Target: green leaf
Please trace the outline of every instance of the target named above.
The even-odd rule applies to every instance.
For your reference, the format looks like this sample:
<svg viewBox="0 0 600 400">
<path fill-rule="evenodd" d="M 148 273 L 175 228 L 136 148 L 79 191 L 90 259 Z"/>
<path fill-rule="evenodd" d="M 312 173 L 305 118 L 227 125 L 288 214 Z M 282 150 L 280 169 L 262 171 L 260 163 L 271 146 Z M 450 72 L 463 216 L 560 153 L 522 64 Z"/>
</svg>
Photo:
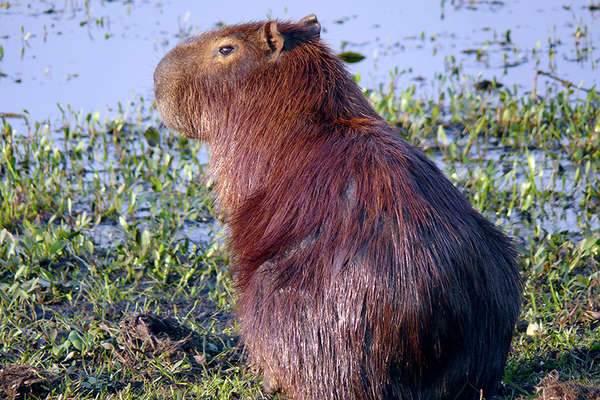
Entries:
<svg viewBox="0 0 600 400">
<path fill-rule="evenodd" d="M 70 240 L 79 235 L 80 233 L 80 231 L 79 230 L 75 231 L 61 231 L 63 230 L 59 231 L 59 237 L 66 240 Z"/>
<path fill-rule="evenodd" d="M 63 240 L 57 240 L 51 247 L 49 254 L 50 257 L 54 257 L 54 256 L 57 252 L 61 250 L 66 246 L 67 242 Z"/>
<path fill-rule="evenodd" d="M 533 196 L 530 194 L 528 194 L 525 199 L 521 208 L 522 211 L 526 211 L 529 209 L 533 202 Z"/>
<path fill-rule="evenodd" d="M 597 237 L 591 236 L 582 240 L 579 245 L 582 252 L 588 252 L 600 239 Z"/>
<path fill-rule="evenodd" d="M 122 227 L 126 230 L 130 229 L 129 228 L 129 226 L 126 219 L 125 220 L 124 216 L 119 216 L 119 222 Z"/>
<path fill-rule="evenodd" d="M 83 352 L 85 348 L 85 344 L 84 340 L 77 331 L 74 330 L 69 333 L 68 339 L 71 343 L 78 351 Z"/>
<path fill-rule="evenodd" d="M 338 57 L 347 63 L 357 63 L 365 59 L 365 56 L 359 53 L 350 51 L 346 51 L 338 54 Z"/>
<path fill-rule="evenodd" d="M 144 138 L 145 136 L 146 140 L 151 147 L 156 147 L 160 141 L 160 138 L 159 133 L 157 129 L 153 127 L 149 127 L 145 130 L 144 134 Z"/>
<path fill-rule="evenodd" d="M 143 230 L 141 237 L 141 247 L 144 249 L 148 248 L 150 244 L 151 238 L 150 232 L 146 229 Z"/>
<path fill-rule="evenodd" d="M 445 146 L 447 146 L 448 141 L 447 140 L 447 136 L 446 136 L 444 127 L 441 125 L 439 125 L 438 128 L 437 135 L 437 139 L 438 143 L 440 143 Z"/>
<path fill-rule="evenodd" d="M 535 159 L 532 154 L 528 153 L 526 153 L 526 155 L 528 162 L 529 167 L 532 174 L 534 177 L 536 174 L 536 163 Z"/>
</svg>

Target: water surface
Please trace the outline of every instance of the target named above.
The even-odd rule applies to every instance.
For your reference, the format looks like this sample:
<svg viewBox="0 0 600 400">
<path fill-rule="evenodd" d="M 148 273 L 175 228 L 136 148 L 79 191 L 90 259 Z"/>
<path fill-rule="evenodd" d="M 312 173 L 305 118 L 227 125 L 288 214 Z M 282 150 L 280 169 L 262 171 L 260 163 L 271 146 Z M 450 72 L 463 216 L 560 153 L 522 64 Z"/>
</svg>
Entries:
<svg viewBox="0 0 600 400">
<path fill-rule="evenodd" d="M 482 79 L 497 80 L 509 88 L 532 89 L 536 70 L 542 70 L 587 88 L 597 84 L 600 55 L 596 46 L 600 37 L 600 13 L 591 1 L 548 0 L 474 1 L 365 2 L 308 0 L 301 2 L 238 1 L 220 2 L 188 1 L 69 1 L 0 2 L 0 45 L 4 49 L 0 65 L 0 113 L 26 113 L 34 121 L 57 118 L 62 113 L 57 105 L 87 112 L 99 111 L 104 115 L 118 110 L 120 102 L 125 110 L 129 102 L 152 98 L 152 72 L 159 59 L 183 38 L 214 27 L 220 23 L 230 24 L 269 17 L 296 20 L 310 13 L 316 13 L 323 27 L 322 38 L 336 51 L 355 51 L 367 56 L 363 61 L 349 66 L 352 73 L 361 74 L 361 85 L 372 88 L 390 81 L 390 72 L 395 70 L 398 87 L 415 85 L 424 93 L 430 91 L 438 74 L 453 74 L 468 85 Z M 545 77 L 538 77 L 538 87 L 553 81 Z"/>
</svg>

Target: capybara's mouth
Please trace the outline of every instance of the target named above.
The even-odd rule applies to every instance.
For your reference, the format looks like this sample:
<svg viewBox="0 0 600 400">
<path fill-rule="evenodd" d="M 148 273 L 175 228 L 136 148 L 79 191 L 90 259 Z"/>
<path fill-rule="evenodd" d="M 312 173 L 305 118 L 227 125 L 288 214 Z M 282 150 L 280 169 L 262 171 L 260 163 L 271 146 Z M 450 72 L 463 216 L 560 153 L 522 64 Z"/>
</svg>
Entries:
<svg viewBox="0 0 600 400">
<path fill-rule="evenodd" d="M 185 112 L 186 108 L 181 106 L 183 102 L 182 98 L 186 93 L 181 89 L 186 86 L 181 84 L 182 79 L 185 75 L 179 58 L 182 52 L 177 48 L 172 50 L 161 59 L 154 72 L 154 90 L 156 105 L 159 112 L 166 126 L 170 129 L 186 137 L 195 137 L 191 122 L 192 118 L 182 114 Z"/>
<path fill-rule="evenodd" d="M 170 81 L 170 53 L 161 59 L 154 72 L 154 91 L 157 108 L 166 125 L 171 129 L 178 130 L 174 123 L 177 110 L 174 110 L 171 105 L 173 101 L 172 94 L 169 90 L 170 85 L 174 84 Z"/>
</svg>

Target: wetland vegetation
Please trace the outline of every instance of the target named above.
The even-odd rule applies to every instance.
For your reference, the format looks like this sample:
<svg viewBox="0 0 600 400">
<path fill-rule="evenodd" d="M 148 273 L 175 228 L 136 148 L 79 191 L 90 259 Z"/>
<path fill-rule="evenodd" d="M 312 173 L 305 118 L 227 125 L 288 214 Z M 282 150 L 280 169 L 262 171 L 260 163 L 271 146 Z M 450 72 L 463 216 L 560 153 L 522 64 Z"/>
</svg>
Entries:
<svg viewBox="0 0 600 400">
<path fill-rule="evenodd" d="M 76 105 L 61 106 L 54 119 L 36 118 L 20 110 L 0 109 L 0 397 L 36 399 L 269 399 L 246 364 L 237 342 L 237 326 L 231 315 L 235 302 L 223 232 L 204 174 L 207 149 L 164 129 L 148 93 L 114 105 L 106 116 L 94 109 L 75 111 Z M 590 79 L 583 83 L 537 65 L 528 84 L 509 84 L 506 75 L 487 80 L 467 72 L 461 62 L 446 55 L 446 67 L 422 85 L 403 81 L 407 71 L 392 71 L 384 81 L 363 90 L 379 113 L 396 126 L 403 137 L 424 149 L 481 212 L 517 240 L 524 283 L 523 306 L 503 380 L 502 399 L 600 399 L 600 91 L 597 86 L 598 38 L 593 26 L 582 24 L 564 39 L 574 41 L 564 54 L 581 54 L 576 63 L 586 63 Z M 11 57 L 7 38 L 0 40 L 0 80 L 19 78 L 3 65 L 2 57 Z M 596 3 L 572 2 L 565 5 L 592 14 L 599 8 Z M 552 40 L 538 52 L 557 56 Z M 496 45 L 492 43 L 479 49 L 482 56 Z M 361 46 L 339 46 L 359 53 Z M 467 2 L 475 6 L 501 2 Z M 15 3 L 0 2 L 8 11 Z"/>
</svg>

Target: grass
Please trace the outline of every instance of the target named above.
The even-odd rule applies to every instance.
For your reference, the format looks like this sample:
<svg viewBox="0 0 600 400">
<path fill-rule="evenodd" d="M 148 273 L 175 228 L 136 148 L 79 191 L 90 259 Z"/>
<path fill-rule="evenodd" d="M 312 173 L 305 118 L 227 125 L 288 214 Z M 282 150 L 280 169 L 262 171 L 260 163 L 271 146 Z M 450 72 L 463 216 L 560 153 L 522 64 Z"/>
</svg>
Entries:
<svg viewBox="0 0 600 400">
<path fill-rule="evenodd" d="M 101 120 L 98 113 L 76 113 L 66 108 L 59 126 L 30 121 L 19 134 L 12 127 L 20 122 L 7 117 L 0 120 L 0 367 L 0 394 L 21 398 L 78 399 L 202 399 L 269 398 L 245 363 L 237 341 L 237 326 L 231 315 L 234 299 L 222 229 L 203 178 L 204 150 L 196 143 L 157 129 L 157 114 L 146 99 L 137 99 L 113 119 Z M 533 97 L 507 88 L 476 90 L 473 84 L 440 77 L 440 92 L 427 96 L 416 93 L 415 87 L 398 92 L 393 84 L 365 92 L 377 110 L 411 142 L 423 147 L 478 209 L 518 241 L 525 284 L 524 305 L 504 376 L 504 399 L 534 398 L 541 379 L 551 374 L 558 381 L 573 381 L 585 385 L 600 386 L 600 93 L 594 90 L 583 93 L 572 87 Z"/>
</svg>

